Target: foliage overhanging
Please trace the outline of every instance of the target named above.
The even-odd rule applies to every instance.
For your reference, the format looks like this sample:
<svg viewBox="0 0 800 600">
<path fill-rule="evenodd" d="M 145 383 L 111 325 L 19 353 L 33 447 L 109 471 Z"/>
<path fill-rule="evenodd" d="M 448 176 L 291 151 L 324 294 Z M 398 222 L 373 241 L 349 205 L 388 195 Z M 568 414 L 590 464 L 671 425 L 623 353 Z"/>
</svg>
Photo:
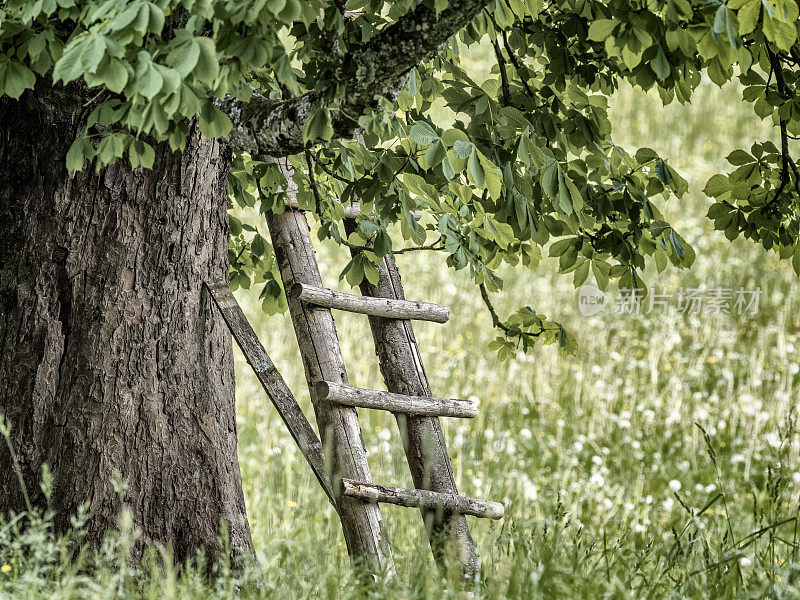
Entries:
<svg viewBox="0 0 800 600">
<path fill-rule="evenodd" d="M 656 202 L 686 194 L 687 184 L 665 159 L 647 147 L 631 153 L 615 145 L 607 112 L 609 97 L 624 80 L 645 90 L 656 87 L 664 103 L 688 101 L 704 75 L 719 85 L 738 78 L 756 114 L 774 122 L 777 142 L 757 139 L 750 149 L 730 149 L 731 172 L 714 174 L 704 192 L 714 199 L 708 215 L 731 241 L 741 235 L 781 254 L 800 272 L 800 174 L 790 151 L 800 132 L 798 0 L 560 0 L 426 1 L 212 0 L 6 0 L 0 10 L 0 94 L 16 99 L 36 85 L 68 84 L 84 90 L 92 112 L 66 158 L 69 170 L 127 160 L 131 167 L 153 168 L 156 143 L 180 152 L 195 121 L 206 137 L 229 138 L 236 152 L 229 180 L 230 201 L 265 212 L 285 210 L 283 189 L 288 185 L 278 165 L 237 142 L 243 112 L 255 98 L 270 108 L 301 99 L 302 151 L 290 155 L 299 206 L 317 213 L 320 238 L 329 237 L 359 250 L 342 274 L 352 286 L 378 275 L 373 263 L 392 252 L 422 249 L 443 252 L 450 267 L 468 270 L 492 310 L 488 294 L 503 288 L 496 269 L 503 263 L 536 269 L 544 248 L 579 286 L 592 276 L 602 290 L 614 280 L 622 287 L 645 288 L 640 275 L 649 259 L 661 273 L 669 264 L 684 269 L 694 262 L 694 250 L 664 218 Z M 272 251 L 256 225 L 231 218 L 232 286 L 263 285 L 264 310 L 271 313 L 286 307 Z M 571 352 L 574 339 L 558 324 L 525 307 L 504 321 L 491 311 L 501 335 L 493 344 L 502 358 L 532 348 L 538 340 Z M 478 14 L 443 45 L 424 47 L 438 21 L 420 15 L 453 15 L 465 5 Z M 463 48 L 483 43 L 497 62 L 488 81 L 474 82 L 462 63 Z M 346 237 L 339 223 L 346 204 L 357 199 L 364 208 L 357 232 Z M 394 54 L 382 53 L 381 34 L 399 23 L 418 36 L 401 40 Z M 453 126 L 442 127 L 430 118 L 430 109 L 437 100 L 455 113 Z M 420 63 L 408 70 L 397 55 L 420 56 Z M 385 75 L 394 60 L 401 71 L 390 82 Z M 380 87 L 358 86 L 358 82 L 375 80 Z M 369 96 L 363 104 L 353 103 L 354 95 Z"/>
</svg>

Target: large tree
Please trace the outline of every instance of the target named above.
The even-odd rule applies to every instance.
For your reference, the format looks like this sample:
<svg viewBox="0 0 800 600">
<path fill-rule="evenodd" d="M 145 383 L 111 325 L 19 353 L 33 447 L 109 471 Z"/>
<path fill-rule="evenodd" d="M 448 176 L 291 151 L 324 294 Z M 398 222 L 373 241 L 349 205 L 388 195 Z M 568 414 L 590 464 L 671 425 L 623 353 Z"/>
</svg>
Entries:
<svg viewBox="0 0 800 600">
<path fill-rule="evenodd" d="M 342 275 L 353 285 L 378 277 L 374 262 L 403 246 L 440 251 L 454 269 L 465 269 L 479 286 L 500 334 L 494 343 L 502 358 L 541 341 L 572 349 L 570 333 L 526 307 L 502 321 L 488 298 L 503 286 L 495 270 L 503 262 L 535 268 L 545 247 L 579 286 L 591 275 L 602 289 L 613 280 L 626 287 L 644 287 L 640 275 L 649 257 L 661 272 L 669 263 L 684 268 L 694 260 L 690 245 L 662 218 L 656 199 L 686 193 L 686 184 L 661 156 L 646 147 L 631 154 L 613 143 L 607 112 L 609 98 L 622 81 L 659 92 L 664 102 L 687 102 L 704 74 L 720 85 L 737 76 L 757 114 L 775 123 L 776 137 L 730 153 L 733 172 L 713 176 L 705 191 L 716 199 L 709 215 L 731 240 L 742 234 L 800 263 L 797 214 L 800 179 L 789 149 L 799 132 L 797 0 L 662 1 L 608 0 L 457 0 L 324 2 L 315 0 L 5 0 L 0 11 L 0 408 L 11 427 L 11 439 L 27 495 L 11 476 L 0 485 L 0 511 L 18 511 L 48 504 L 38 485 L 45 464 L 53 474 L 52 506 L 63 528 L 80 505 L 89 503 L 91 535 L 96 539 L 113 525 L 121 503 L 113 485 L 116 470 L 127 482 L 127 502 L 145 539 L 172 543 L 180 559 L 202 546 L 215 555 L 220 522 L 226 521 L 234 546 L 247 549 L 250 541 L 237 462 L 231 339 L 203 291 L 202 282 L 229 275 L 233 287 L 259 284 L 267 313 L 285 307 L 278 271 L 262 225 L 227 215 L 234 203 L 280 214 L 285 208 L 286 173 L 292 170 L 298 205 L 315 213 L 319 235 L 348 244 L 354 256 Z M 488 53 L 496 64 L 488 81 L 475 82 L 462 62 L 469 47 Z M 343 205 L 358 197 L 363 216 L 348 236 L 340 226 Z M 453 112 L 453 126 L 443 127 L 429 116 L 437 99 Z M 11 474 L 13 454 L 0 445 L 0 470 Z M 278 169 L 275 158 L 288 158 L 294 169 Z"/>
</svg>

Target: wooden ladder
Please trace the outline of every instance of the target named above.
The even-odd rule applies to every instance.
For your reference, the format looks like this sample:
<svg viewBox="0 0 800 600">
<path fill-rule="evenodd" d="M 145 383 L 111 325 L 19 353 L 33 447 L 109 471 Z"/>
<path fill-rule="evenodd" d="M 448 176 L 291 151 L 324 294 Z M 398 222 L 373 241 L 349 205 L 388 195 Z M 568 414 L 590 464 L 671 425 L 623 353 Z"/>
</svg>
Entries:
<svg viewBox="0 0 800 600">
<path fill-rule="evenodd" d="M 437 565 L 444 566 L 448 557 L 455 560 L 463 577 L 472 577 L 478 566 L 475 548 L 464 515 L 499 519 L 505 514 L 502 504 L 459 496 L 438 416 L 470 418 L 477 414 L 477 405 L 468 401 L 432 397 L 409 319 L 445 323 L 449 317 L 449 307 L 405 300 L 396 265 L 389 256 L 378 265 L 380 278 L 377 287 L 364 281 L 361 296 L 332 291 L 323 287 L 305 213 L 291 208 L 282 214 L 268 213 L 267 220 L 305 370 L 320 435 L 319 440 L 224 282 L 209 284 L 209 290 L 245 356 L 273 402 L 340 517 L 348 550 L 355 563 L 375 574 L 391 574 L 394 570 L 391 550 L 383 530 L 378 502 L 420 508 Z M 388 410 L 396 416 L 415 488 L 409 489 L 373 484 L 355 408 Z M 331 308 L 368 315 L 381 368 L 388 391 L 367 390 L 350 386 L 341 352 Z M 345 219 L 346 232 L 356 228 L 355 219 Z"/>
</svg>

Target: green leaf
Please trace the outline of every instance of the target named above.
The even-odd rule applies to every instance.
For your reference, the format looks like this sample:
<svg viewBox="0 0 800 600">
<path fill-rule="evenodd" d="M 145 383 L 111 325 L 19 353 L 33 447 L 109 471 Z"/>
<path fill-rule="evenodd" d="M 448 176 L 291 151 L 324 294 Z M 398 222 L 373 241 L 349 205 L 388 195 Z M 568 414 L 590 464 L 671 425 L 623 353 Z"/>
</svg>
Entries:
<svg viewBox="0 0 800 600">
<path fill-rule="evenodd" d="M 199 116 L 199 125 L 201 133 L 208 138 L 224 138 L 229 134 L 232 128 L 232 124 L 229 117 L 215 106 L 211 100 L 206 100 L 201 108 Z"/>
<path fill-rule="evenodd" d="M 74 140 L 69 149 L 66 156 L 66 166 L 69 172 L 80 171 L 83 169 L 85 159 L 90 158 L 94 155 L 94 149 L 86 136 L 82 135 Z"/>
<path fill-rule="evenodd" d="M 130 76 L 124 62 L 115 58 L 109 60 L 102 72 L 102 78 L 107 89 L 115 93 L 121 93 L 127 84 L 129 77 Z"/>
<path fill-rule="evenodd" d="M 659 46 L 655 57 L 651 60 L 650 65 L 660 81 L 665 81 L 669 76 L 671 72 L 670 64 L 664 52 L 663 48 Z"/>
<path fill-rule="evenodd" d="M 4 94 L 16 100 L 19 98 L 26 89 L 32 89 L 35 84 L 35 76 L 33 72 L 21 63 L 10 59 L 6 56 L 0 56 L 0 95 Z"/>
<path fill-rule="evenodd" d="M 601 290 L 605 290 L 607 287 L 609 282 L 610 266 L 606 263 L 602 261 L 592 261 L 592 269 L 597 285 Z"/>
<path fill-rule="evenodd" d="M 330 111 L 325 107 L 318 105 L 313 108 L 304 126 L 303 135 L 304 142 L 312 142 L 318 140 L 330 140 L 333 136 L 333 129 Z"/>
<path fill-rule="evenodd" d="M 265 254 L 266 248 L 266 243 L 264 239 L 260 234 L 256 233 L 252 240 L 250 244 L 251 253 L 257 257 L 261 257 Z"/>
<path fill-rule="evenodd" d="M 502 171 L 482 153 L 476 150 L 481 168 L 482 168 L 484 179 L 483 185 L 478 186 L 488 191 L 490 197 L 496 200 L 500 199 L 502 190 Z M 470 158 L 470 169 L 472 169 L 472 155 Z"/>
<path fill-rule="evenodd" d="M 453 144 L 453 152 L 456 157 L 462 159 L 467 159 L 471 156 L 473 152 L 474 146 L 471 142 L 464 140 L 455 140 Z"/>
<path fill-rule="evenodd" d="M 650 148 L 644 147 L 637 150 L 635 157 L 637 161 L 641 166 L 649 162 L 658 158 L 658 155 L 655 150 Z"/>
<path fill-rule="evenodd" d="M 81 61 L 81 55 L 83 50 L 83 46 L 75 37 L 67 46 L 61 58 L 56 61 L 52 75 L 54 83 L 61 81 L 67 83 L 76 79 L 83 73 L 83 67 Z"/>
<path fill-rule="evenodd" d="M 97 149 L 97 156 L 102 163 L 107 164 L 114 164 L 117 160 L 123 156 L 125 149 L 122 136 L 117 134 L 109 133 L 102 137 Z"/>
<path fill-rule="evenodd" d="M 168 54 L 167 59 L 167 63 L 178 71 L 183 78 L 188 77 L 199 63 L 201 52 L 201 46 L 194 38 L 179 45 Z M 207 79 L 202 76 L 201 79 Z M 211 77 L 212 80 L 216 75 Z"/>
<path fill-rule="evenodd" d="M 654 255 L 657 271 L 658 273 L 662 273 L 666 268 L 668 264 L 668 257 L 666 252 L 660 244 L 656 244 Z"/>
<path fill-rule="evenodd" d="M 190 72 L 201 82 L 211 84 L 215 82 L 219 74 L 219 61 L 216 46 L 212 39 L 205 37 L 194 38 L 200 51 L 195 68 Z"/>
<path fill-rule="evenodd" d="M 684 249 L 678 238 L 676 233 L 674 229 L 670 228 L 669 233 L 671 243 L 676 252 L 681 259 L 684 255 Z"/>
<path fill-rule="evenodd" d="M 755 30 L 761 11 L 762 4 L 761 0 L 748 0 L 739 4 L 739 6 L 732 6 L 731 2 L 728 3 L 729 8 L 738 8 L 737 14 L 739 25 L 739 34 L 743 36 L 751 33 Z"/>
<path fill-rule="evenodd" d="M 555 242 L 550 246 L 549 255 L 552 257 L 560 257 L 569 250 L 574 249 L 575 239 L 573 238 L 566 238 Z"/>
<path fill-rule="evenodd" d="M 161 8 L 152 2 L 148 2 L 147 6 L 149 10 L 149 16 L 147 30 L 156 36 L 161 35 L 165 22 L 165 16 Z"/>
<path fill-rule="evenodd" d="M 633 70 L 641 61 L 641 52 L 633 50 L 630 45 L 626 45 L 622 51 L 622 55 L 623 61 L 625 65 L 629 70 Z"/>
<path fill-rule="evenodd" d="M 666 186 L 672 185 L 672 177 L 670 172 L 664 160 L 660 158 L 656 163 L 655 172 L 658 179 Z"/>
<path fill-rule="evenodd" d="M 542 188 L 549 199 L 554 200 L 558 193 L 558 180 L 560 172 L 560 167 L 557 161 L 551 157 L 547 155 L 547 162 L 541 174 L 541 182 Z"/>
<path fill-rule="evenodd" d="M 439 139 L 438 135 L 428 123 L 423 121 L 419 121 L 412 126 L 409 132 L 409 137 L 416 143 L 420 145 L 425 146 Z"/>
<path fill-rule="evenodd" d="M 585 282 L 588 277 L 589 272 L 590 268 L 590 260 L 584 260 L 581 262 L 579 262 L 574 272 L 573 283 L 575 287 L 579 287 Z"/>
<path fill-rule="evenodd" d="M 531 124 L 525 116 L 523 112 L 516 108 L 508 106 L 501 108 L 501 112 L 508 124 L 520 129 L 524 129 L 530 126 Z"/>
<path fill-rule="evenodd" d="M 757 160 L 749 154 L 743 150 L 737 149 L 730 153 L 727 157 L 728 162 L 733 165 L 738 166 L 755 162 Z"/>
<path fill-rule="evenodd" d="M 114 32 L 123 30 L 130 26 L 139 15 L 140 12 L 145 9 L 141 2 L 132 2 L 121 12 L 116 15 L 109 23 L 109 30 Z"/>
<path fill-rule="evenodd" d="M 267 0 L 266 3 L 267 8 L 276 16 L 279 15 L 286 5 L 286 0 Z"/>
<path fill-rule="evenodd" d="M 795 22 L 783 20 L 777 17 L 770 16 L 766 11 L 764 15 L 762 28 L 765 36 L 769 41 L 774 43 L 779 48 L 785 51 L 789 51 L 793 45 L 797 37 L 797 32 Z M 793 0 L 792 4 L 797 7 Z"/>
<path fill-rule="evenodd" d="M 106 48 L 106 44 L 103 36 L 95 36 L 83 45 L 83 49 L 81 53 L 81 65 L 84 71 L 90 73 L 94 73 L 105 54 Z"/>
<path fill-rule="evenodd" d="M 591 23 L 588 33 L 588 39 L 599 42 L 605 41 L 609 37 L 610 37 L 619 23 L 616 19 L 597 19 Z"/>
<path fill-rule="evenodd" d="M 447 150 L 442 141 L 438 139 L 427 149 L 425 156 L 425 161 L 431 169 L 432 168 L 438 165 L 447 158 Z"/>
<path fill-rule="evenodd" d="M 453 179 L 455 176 L 455 171 L 448 156 L 445 156 L 442 162 L 442 167 L 443 173 L 448 181 Z"/>
<path fill-rule="evenodd" d="M 448 4 L 448 0 L 434 0 L 434 8 L 436 12 L 437 15 L 447 8 Z"/>
<path fill-rule="evenodd" d="M 146 169 L 150 169 L 153 167 L 155 156 L 155 151 L 151 145 L 136 138 L 130 145 L 128 149 L 129 159 L 131 165 L 131 169 L 134 169 L 140 165 Z"/>
<path fill-rule="evenodd" d="M 473 145 L 471 154 L 469 155 L 468 164 L 469 176 L 476 187 L 482 189 L 484 188 L 485 174 L 484 169 L 479 158 L 477 149 Z"/>
<path fill-rule="evenodd" d="M 150 101 L 161 89 L 164 83 L 164 80 L 160 72 L 155 67 L 151 59 L 151 55 L 145 51 L 140 51 L 138 57 L 138 63 L 136 75 L 136 80 L 137 92 L 143 96 Z"/>
<path fill-rule="evenodd" d="M 229 213 L 228 217 L 229 221 L 229 227 L 231 235 L 236 236 L 240 235 L 242 231 L 242 222 L 237 218 Z"/>
<path fill-rule="evenodd" d="M 726 4 L 721 4 L 717 10 L 714 23 L 712 30 L 718 35 L 727 34 L 730 43 L 732 47 L 737 47 L 737 40 L 738 24 L 736 16 Z"/>
<path fill-rule="evenodd" d="M 286 0 L 286 3 L 283 9 L 278 16 L 281 21 L 288 24 L 296 20 L 302 14 L 302 7 L 299 0 Z"/>
<path fill-rule="evenodd" d="M 702 192 L 708 196 L 717 198 L 732 188 L 726 176 L 721 174 L 714 174 L 708 181 Z"/>
<path fill-rule="evenodd" d="M 344 278 L 353 287 L 357 286 L 364 280 L 364 263 L 366 262 L 363 255 L 359 254 L 354 257 L 351 260 L 345 267 L 340 275 L 340 279 Z"/>
<path fill-rule="evenodd" d="M 368 281 L 373 285 L 377 285 L 379 282 L 379 271 L 372 262 L 368 260 L 363 260 L 364 268 L 364 274 Z"/>
<path fill-rule="evenodd" d="M 384 256 L 392 251 L 392 242 L 390 237 L 386 230 L 380 229 L 376 235 L 373 244 L 373 252 L 379 258 Z"/>
</svg>

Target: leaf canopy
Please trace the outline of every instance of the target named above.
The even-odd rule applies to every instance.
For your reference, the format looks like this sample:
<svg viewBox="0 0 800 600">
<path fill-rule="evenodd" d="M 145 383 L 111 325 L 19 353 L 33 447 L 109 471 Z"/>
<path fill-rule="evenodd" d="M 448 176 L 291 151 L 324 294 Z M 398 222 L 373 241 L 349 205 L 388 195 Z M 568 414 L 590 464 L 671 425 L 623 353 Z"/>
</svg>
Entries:
<svg viewBox="0 0 800 600">
<path fill-rule="evenodd" d="M 368 0 L 333 2 L 307 0 L 7 0 L 0 9 L 0 94 L 16 100 L 40 80 L 85 88 L 94 110 L 66 157 L 68 169 L 83 169 L 85 158 L 100 165 L 125 160 L 133 167 L 152 168 L 157 142 L 182 151 L 192 121 L 206 137 L 229 138 L 236 151 L 229 180 L 230 201 L 265 212 L 284 210 L 285 169 L 235 142 L 250 102 L 260 97 L 267 107 L 298 100 L 302 153 L 290 153 L 299 206 L 318 213 L 320 238 L 330 237 L 359 250 L 341 274 L 353 285 L 376 276 L 373 263 L 388 253 L 421 247 L 440 252 L 454 269 L 467 270 L 486 298 L 503 287 L 497 268 L 504 263 L 536 269 L 544 253 L 557 259 L 560 271 L 571 275 L 577 287 L 592 278 L 602 290 L 615 280 L 620 286 L 646 288 L 640 274 L 653 257 L 658 270 L 691 267 L 694 250 L 664 218 L 658 205 L 687 192 L 687 184 L 663 156 L 646 147 L 631 152 L 616 145 L 607 112 L 609 96 L 624 82 L 659 93 L 663 102 L 688 102 L 704 76 L 720 86 L 738 79 L 744 99 L 760 118 L 773 120 L 777 140 L 755 140 L 749 149 L 725 149 L 731 168 L 710 178 L 704 192 L 713 199 L 708 216 L 731 241 L 741 235 L 791 259 L 800 274 L 800 175 L 791 151 L 800 132 L 798 0 L 656 0 L 645 2 L 622 0 L 529 0 L 388 2 Z M 231 217 L 232 285 L 263 284 L 264 310 L 272 313 L 286 308 L 274 258 L 257 225 Z M 503 322 L 491 311 L 502 334 L 493 345 L 502 358 L 544 341 L 571 352 L 575 342 L 561 326 L 525 307 Z M 425 47 L 432 28 L 451 26 L 463 3 L 477 14 L 442 46 Z M 471 79 L 464 49 L 477 46 L 493 56 L 495 66 L 486 82 Z M 346 237 L 339 223 L 348 202 L 358 199 L 364 213 L 356 232 Z M 413 68 L 386 77 L 404 54 L 423 57 Z M 435 102 L 453 113 L 453 124 L 436 123 L 430 116 Z M 353 89 L 370 100 L 351 114 Z M 386 33 L 399 24 L 415 34 L 406 39 Z M 442 20 L 416 21 L 426 10 Z M 360 136 L 342 136 L 342 121 Z"/>
</svg>

